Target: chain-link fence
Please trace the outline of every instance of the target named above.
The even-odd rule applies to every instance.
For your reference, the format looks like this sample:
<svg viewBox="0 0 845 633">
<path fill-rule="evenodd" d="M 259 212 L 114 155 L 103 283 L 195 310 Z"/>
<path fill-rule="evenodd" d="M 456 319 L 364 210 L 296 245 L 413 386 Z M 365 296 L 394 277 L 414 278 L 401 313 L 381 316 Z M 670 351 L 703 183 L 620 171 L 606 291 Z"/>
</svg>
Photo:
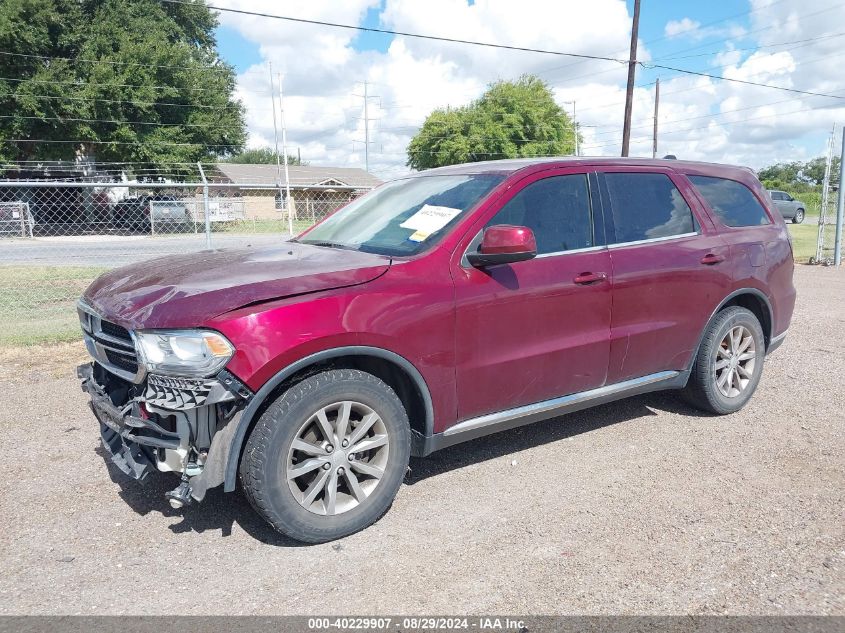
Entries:
<svg viewBox="0 0 845 633">
<path fill-rule="evenodd" d="M 210 248 L 257 247 L 275 245 L 310 226 L 367 190 L 357 188 L 325 185 L 291 186 L 288 201 L 286 188 L 267 184 L 198 182 L 173 184 L 169 183 L 8 181 L 0 181 L 0 345 L 66 340 L 77 337 L 75 303 L 82 291 L 98 275 L 108 269 L 164 255 L 195 252 Z"/>
<path fill-rule="evenodd" d="M 818 220 L 818 229 L 816 235 L 815 256 L 810 258 L 810 264 L 832 265 L 834 258 L 836 223 L 838 196 L 839 189 L 838 174 L 834 174 L 822 195 Z"/>
</svg>

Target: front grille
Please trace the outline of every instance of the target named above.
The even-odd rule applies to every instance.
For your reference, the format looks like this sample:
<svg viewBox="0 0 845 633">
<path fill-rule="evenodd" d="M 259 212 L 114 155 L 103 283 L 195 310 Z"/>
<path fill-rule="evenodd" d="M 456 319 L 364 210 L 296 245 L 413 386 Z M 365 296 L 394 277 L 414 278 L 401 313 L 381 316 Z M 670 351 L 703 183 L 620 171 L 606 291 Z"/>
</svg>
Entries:
<svg viewBox="0 0 845 633">
<path fill-rule="evenodd" d="M 128 330 L 118 325 L 101 319 L 100 324 L 100 328 L 103 334 L 116 338 L 131 342 L 131 337 Z"/>
<path fill-rule="evenodd" d="M 125 371 L 135 374 L 138 370 L 138 364 L 134 355 L 128 353 L 124 354 L 108 348 L 105 348 L 105 355 L 109 363 Z"/>
<path fill-rule="evenodd" d="M 84 334 L 83 338 L 87 349 L 93 358 L 106 370 L 136 384 L 143 381 L 145 372 L 137 359 L 134 342 L 131 333 L 127 329 L 112 322 L 104 320 L 84 302 L 79 302 L 78 309 L 81 323 Z"/>
</svg>

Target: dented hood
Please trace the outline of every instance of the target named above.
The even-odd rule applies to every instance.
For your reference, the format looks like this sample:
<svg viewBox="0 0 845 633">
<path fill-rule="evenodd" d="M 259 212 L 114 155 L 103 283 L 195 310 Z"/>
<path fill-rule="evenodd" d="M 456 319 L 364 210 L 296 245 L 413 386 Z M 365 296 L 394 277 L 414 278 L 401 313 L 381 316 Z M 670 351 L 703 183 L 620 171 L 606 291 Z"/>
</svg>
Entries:
<svg viewBox="0 0 845 633">
<path fill-rule="evenodd" d="M 164 257 L 116 269 L 101 276 L 85 291 L 84 300 L 102 316 L 131 329 L 195 327 L 211 318 L 246 305 L 296 295 L 362 284 L 383 274 L 390 266 L 390 258 L 361 252 L 293 243 L 284 243 L 278 247 L 219 250 Z"/>
</svg>

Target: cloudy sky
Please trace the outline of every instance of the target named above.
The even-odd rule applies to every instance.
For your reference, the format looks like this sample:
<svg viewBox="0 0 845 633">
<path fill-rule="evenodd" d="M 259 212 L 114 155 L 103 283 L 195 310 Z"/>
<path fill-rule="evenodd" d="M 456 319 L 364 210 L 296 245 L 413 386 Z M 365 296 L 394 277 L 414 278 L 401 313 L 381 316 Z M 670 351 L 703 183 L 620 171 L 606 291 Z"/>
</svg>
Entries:
<svg viewBox="0 0 845 633">
<path fill-rule="evenodd" d="M 222 12 L 218 37 L 221 54 L 239 71 L 238 92 L 247 109 L 251 146 L 272 145 L 274 136 L 269 66 L 284 75 L 285 107 L 289 148 L 314 164 L 364 167 L 364 81 L 370 95 L 370 170 L 384 179 L 407 173 L 405 148 L 413 135 L 433 108 L 462 105 L 478 97 L 490 82 L 532 72 L 548 82 L 561 106 L 576 113 L 584 139 L 582 155 L 619 155 L 627 68 L 615 62 L 592 61 L 332 28 Z M 840 71 L 845 61 L 845 3 L 834 0 L 743 0 L 658 2 L 643 0 L 638 59 L 748 81 L 845 96 L 845 78 Z M 659 155 L 742 164 L 758 168 L 776 161 L 802 160 L 822 154 L 833 122 L 845 122 L 845 99 L 805 96 L 783 91 L 640 67 L 637 72 L 633 117 L 631 156 L 650 156 L 655 79 L 661 84 Z M 208 4 L 295 17 L 534 48 L 627 58 L 634 0 L 342 0 L 214 0 Z"/>
</svg>

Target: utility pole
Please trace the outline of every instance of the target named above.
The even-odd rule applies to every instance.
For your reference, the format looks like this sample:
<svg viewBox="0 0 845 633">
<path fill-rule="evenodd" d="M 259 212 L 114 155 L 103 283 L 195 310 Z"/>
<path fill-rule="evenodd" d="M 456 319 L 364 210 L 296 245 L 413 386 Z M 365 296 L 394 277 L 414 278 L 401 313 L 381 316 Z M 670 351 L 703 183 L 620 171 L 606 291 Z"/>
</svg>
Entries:
<svg viewBox="0 0 845 633">
<path fill-rule="evenodd" d="M 276 117 L 276 112 L 275 89 L 273 82 L 272 63 L 268 62 L 270 77 L 271 99 L 273 115 L 274 133 L 275 153 L 276 157 L 277 175 L 277 187 L 281 188 L 281 172 L 279 151 L 278 138 L 278 133 Z"/>
<path fill-rule="evenodd" d="M 633 93 L 634 87 L 637 50 L 638 28 L 640 8 L 640 0 L 634 0 L 634 7 L 630 51 L 628 65 L 627 87 L 623 128 L 623 134 L 621 156 L 628 157 L 629 151 Z"/>
<path fill-rule="evenodd" d="M 279 100 L 281 125 L 282 129 L 283 158 L 285 177 L 285 187 L 286 191 L 285 208 L 287 212 L 289 233 L 292 239 L 294 234 L 293 229 L 293 223 L 291 205 L 290 180 L 288 166 L 288 156 L 286 140 L 286 129 L 283 100 L 282 76 L 279 72 Z"/>
<path fill-rule="evenodd" d="M 659 77 L 656 81 L 655 93 L 654 110 L 653 133 L 653 158 L 656 158 L 657 154 L 658 123 L 659 102 L 660 88 Z"/>
<path fill-rule="evenodd" d="M 370 119 L 369 114 L 369 98 L 379 98 L 379 95 L 369 95 L 368 88 L 368 81 L 363 82 L 364 91 L 363 95 L 353 93 L 353 96 L 363 98 L 364 105 L 363 112 L 364 116 L 363 116 L 365 131 L 365 137 L 364 141 L 365 151 L 365 170 L 369 172 L 369 147 L 371 142 L 369 132 L 369 123 Z M 357 143 L 362 141 L 353 141 Z M 357 116 L 356 119 L 361 120 Z"/>
<path fill-rule="evenodd" d="M 369 173 L 369 128 L 368 105 L 368 85 L 366 79 L 364 82 L 364 113 L 365 135 L 365 170 Z"/>
<path fill-rule="evenodd" d="M 845 181 L 845 126 L 843 126 L 840 166 L 838 200 L 835 238 L 834 247 L 834 266 L 841 266 L 841 253 L 842 243 L 843 221 L 845 217 Z"/>
<path fill-rule="evenodd" d="M 572 123 L 574 135 L 574 155 L 577 157 L 580 153 L 579 149 L 578 128 L 576 117 L 576 100 L 570 101 L 563 101 L 562 103 L 566 105 L 573 105 L 572 116 Z"/>
</svg>

